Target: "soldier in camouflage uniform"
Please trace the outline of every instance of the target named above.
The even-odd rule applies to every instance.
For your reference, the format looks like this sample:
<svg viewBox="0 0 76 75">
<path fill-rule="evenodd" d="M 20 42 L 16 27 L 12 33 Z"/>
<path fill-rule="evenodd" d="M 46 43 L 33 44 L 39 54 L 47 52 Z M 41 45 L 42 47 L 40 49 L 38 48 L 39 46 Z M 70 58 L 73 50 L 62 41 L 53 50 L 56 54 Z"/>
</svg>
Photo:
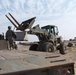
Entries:
<svg viewBox="0 0 76 75">
<path fill-rule="evenodd" d="M 11 31 L 11 26 L 8 26 L 8 29 L 6 33 L 6 40 L 8 44 L 7 48 L 10 50 L 14 47 L 14 43 L 16 38 L 16 35 L 12 29 Z"/>
</svg>

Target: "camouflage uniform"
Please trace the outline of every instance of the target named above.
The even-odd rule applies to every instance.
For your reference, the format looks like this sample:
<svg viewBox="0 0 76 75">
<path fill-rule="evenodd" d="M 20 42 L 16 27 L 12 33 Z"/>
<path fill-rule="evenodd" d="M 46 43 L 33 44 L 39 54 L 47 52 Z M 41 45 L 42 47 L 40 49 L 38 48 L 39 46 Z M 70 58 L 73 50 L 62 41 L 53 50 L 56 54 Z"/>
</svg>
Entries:
<svg viewBox="0 0 76 75">
<path fill-rule="evenodd" d="M 6 40 L 8 44 L 7 48 L 8 46 L 8 50 L 9 48 L 11 50 L 13 47 L 13 43 L 15 42 L 16 36 L 14 32 L 12 31 L 10 27 L 8 27 L 8 29 L 6 33 Z"/>
</svg>

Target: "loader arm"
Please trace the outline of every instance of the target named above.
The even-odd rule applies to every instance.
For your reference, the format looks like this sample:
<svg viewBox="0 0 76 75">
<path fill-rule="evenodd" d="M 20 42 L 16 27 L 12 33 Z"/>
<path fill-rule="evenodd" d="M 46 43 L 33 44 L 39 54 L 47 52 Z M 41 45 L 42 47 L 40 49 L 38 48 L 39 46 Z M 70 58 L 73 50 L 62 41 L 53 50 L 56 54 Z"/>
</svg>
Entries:
<svg viewBox="0 0 76 75">
<path fill-rule="evenodd" d="M 40 29 L 39 25 L 37 25 L 35 26 L 28 31 L 27 33 L 30 34 L 36 35 L 40 41 L 44 40 L 48 40 L 48 34 L 49 36 L 48 31 L 41 29 Z"/>
<path fill-rule="evenodd" d="M 24 29 L 21 24 L 19 24 L 19 22 L 9 13 L 10 17 L 14 20 L 14 22 L 7 15 L 5 15 L 8 19 L 16 27 L 16 30 L 21 30 L 21 31 L 24 31 Z M 16 22 L 14 23 L 14 22 Z M 15 24 L 15 23 L 17 23 Z M 17 24 L 17 25 L 16 25 Z"/>
<path fill-rule="evenodd" d="M 16 27 L 16 30 L 21 30 L 21 31 L 24 31 L 25 29 L 31 29 L 32 26 L 35 21 L 35 19 L 36 17 L 33 17 L 33 18 L 29 19 L 28 20 L 24 21 L 20 25 L 18 21 L 9 12 L 10 17 L 14 20 L 14 22 L 7 15 L 5 15 L 8 19 Z M 14 22 L 16 22 L 14 23 Z M 17 23 L 15 24 L 15 23 Z M 17 25 L 16 25 L 17 24 Z"/>
</svg>

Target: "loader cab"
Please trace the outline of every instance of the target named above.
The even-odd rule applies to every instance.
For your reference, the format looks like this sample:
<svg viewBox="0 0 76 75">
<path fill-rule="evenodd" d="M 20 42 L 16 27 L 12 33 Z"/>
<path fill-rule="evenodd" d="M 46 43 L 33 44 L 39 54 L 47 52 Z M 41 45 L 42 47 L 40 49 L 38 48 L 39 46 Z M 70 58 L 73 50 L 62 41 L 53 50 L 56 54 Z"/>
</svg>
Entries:
<svg viewBox="0 0 76 75">
<path fill-rule="evenodd" d="M 58 35 L 58 27 L 53 25 L 49 25 L 41 27 L 41 29 L 47 30 L 49 34 L 54 34 L 55 36 Z"/>
</svg>

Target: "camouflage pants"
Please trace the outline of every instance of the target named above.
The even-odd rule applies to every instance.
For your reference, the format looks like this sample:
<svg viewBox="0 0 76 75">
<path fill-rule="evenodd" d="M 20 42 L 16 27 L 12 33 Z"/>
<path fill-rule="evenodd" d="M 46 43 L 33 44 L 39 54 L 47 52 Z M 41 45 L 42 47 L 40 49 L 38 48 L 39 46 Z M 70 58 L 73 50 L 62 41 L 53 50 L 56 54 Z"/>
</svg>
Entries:
<svg viewBox="0 0 76 75">
<path fill-rule="evenodd" d="M 8 38 L 7 44 L 8 44 L 7 48 L 10 50 L 13 49 L 13 45 L 15 41 L 15 39 L 13 38 Z"/>
</svg>

